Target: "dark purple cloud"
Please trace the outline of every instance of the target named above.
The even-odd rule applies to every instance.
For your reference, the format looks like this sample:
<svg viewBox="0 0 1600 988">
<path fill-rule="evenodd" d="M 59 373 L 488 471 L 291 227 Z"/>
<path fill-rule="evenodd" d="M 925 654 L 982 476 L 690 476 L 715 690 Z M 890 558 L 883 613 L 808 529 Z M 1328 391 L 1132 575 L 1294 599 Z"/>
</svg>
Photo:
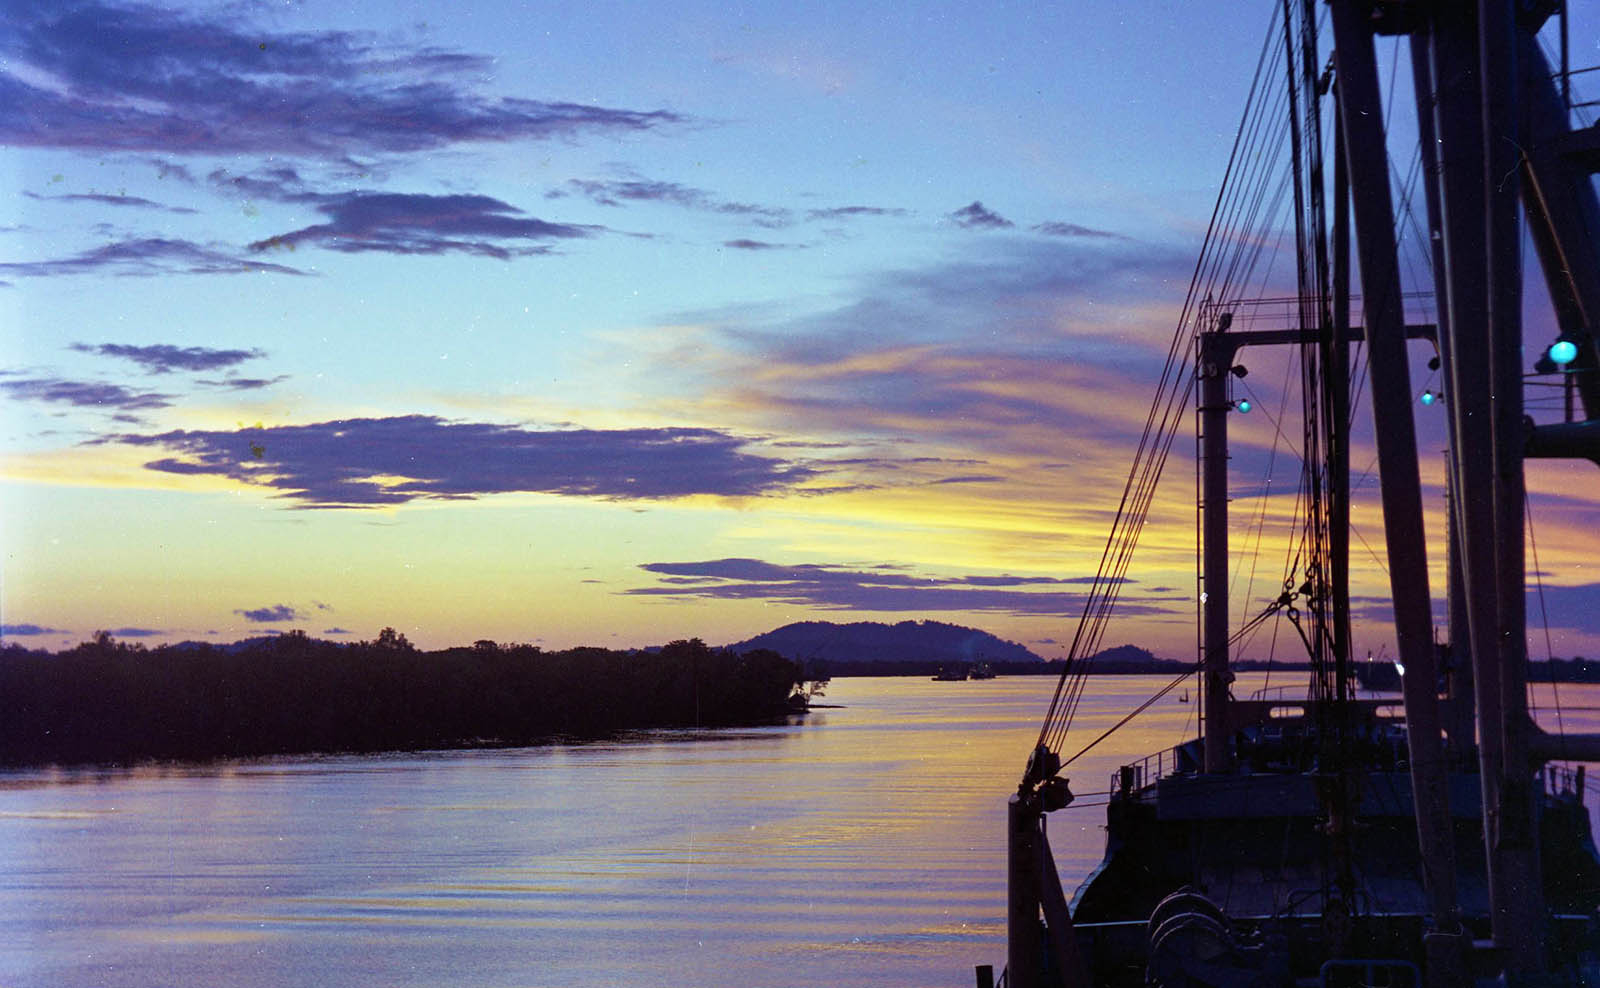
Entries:
<svg viewBox="0 0 1600 988">
<path fill-rule="evenodd" d="M 476 87 L 493 66 L 490 57 L 423 46 L 386 44 L 369 32 L 327 31 L 280 32 L 256 28 L 233 6 L 231 16 L 185 11 L 139 2 L 20 0 L 0 7 L 0 37 L 5 37 L 7 60 L 30 71 L 0 73 L 0 136 L 11 145 L 192 154 L 281 153 L 336 159 L 352 153 L 427 151 L 459 143 L 567 136 L 591 132 L 631 132 L 677 122 L 682 118 L 663 110 L 645 111 L 484 95 Z"/>
<path fill-rule="evenodd" d="M 986 208 L 977 200 L 950 214 L 949 218 L 959 226 L 969 229 L 1002 229 L 1014 227 L 1014 223 Z"/>
<path fill-rule="evenodd" d="M 159 636 L 166 633 L 159 629 L 152 629 L 137 627 L 121 627 L 109 630 L 111 635 L 121 638 L 142 638 Z"/>
<path fill-rule="evenodd" d="M 733 558 L 695 562 L 643 564 L 640 568 L 658 576 L 661 585 L 628 589 L 622 594 L 679 599 L 752 599 L 837 610 L 888 611 L 994 611 L 1020 615 L 1071 615 L 1082 609 L 1083 594 L 1054 588 L 1091 582 L 1092 578 L 1059 578 L 998 576 L 921 577 L 886 566 L 857 569 L 812 564 L 782 565 L 755 559 Z M 1129 601 L 1122 612 L 1133 614 L 1165 613 L 1164 600 Z"/>
<path fill-rule="evenodd" d="M 343 252 L 378 252 L 427 255 L 456 252 L 505 259 L 514 256 L 549 252 L 547 243 L 507 247 L 504 241 L 541 241 L 592 236 L 599 228 L 553 223 L 521 215 L 520 209 L 483 195 L 442 195 L 355 192 L 317 197 L 316 209 L 330 220 L 250 244 L 251 250 L 292 249 L 307 243 Z"/>
<path fill-rule="evenodd" d="M 150 209 L 177 214 L 196 214 L 197 210 L 185 207 L 174 207 L 136 196 L 88 193 L 83 194 L 42 195 L 24 190 L 23 195 L 28 198 L 43 201 L 72 202 L 83 202 L 115 206 Z"/>
<path fill-rule="evenodd" d="M 771 227 L 787 225 L 793 217 L 787 209 L 719 199 L 705 190 L 672 182 L 633 178 L 616 180 L 569 180 L 567 186 L 600 205 L 619 207 L 627 203 L 655 202 L 701 211 L 749 217 L 759 225 Z M 565 195 L 565 191 L 557 190 L 548 195 L 555 198 Z"/>
<path fill-rule="evenodd" d="M 668 499 L 699 494 L 753 496 L 784 491 L 816 474 L 812 468 L 743 451 L 749 439 L 714 430 L 685 428 L 541 431 L 487 423 L 454 423 L 428 416 L 406 416 L 227 431 L 175 431 L 157 435 L 125 434 L 94 441 L 161 448 L 173 454 L 147 463 L 146 468 L 170 473 L 216 475 L 275 490 L 304 507 L 373 507 L 400 504 L 419 499 L 468 499 L 495 493 L 537 492 L 616 499 Z"/>
<path fill-rule="evenodd" d="M 172 406 L 172 395 L 149 392 L 138 392 L 113 384 L 48 378 L 0 381 L 0 390 L 13 399 L 73 405 L 79 407 L 114 409 L 125 411 L 158 409 Z"/>
<path fill-rule="evenodd" d="M 352 633 L 350 630 L 335 626 L 323 630 L 322 634 L 331 635 L 347 635 Z"/>
<path fill-rule="evenodd" d="M 163 374 L 176 370 L 195 371 L 207 371 L 231 367 L 248 360 L 265 356 L 261 350 L 221 349 L 195 346 L 185 347 L 168 344 L 139 345 L 106 343 L 102 344 L 73 343 L 68 348 L 75 351 L 130 360 L 150 373 Z"/>
<path fill-rule="evenodd" d="M 176 273 L 199 274 L 242 274 L 266 272 L 288 274 L 304 274 L 295 268 L 234 255 L 227 249 L 177 239 L 152 237 L 125 240 L 84 251 L 72 257 L 32 262 L 0 263 L 0 272 L 33 277 L 98 273 L 132 276 L 150 276 Z"/>
<path fill-rule="evenodd" d="M 0 624 L 0 637 L 12 636 L 23 637 L 62 634 L 68 633 L 65 629 L 60 629 L 45 627 L 29 623 L 21 623 L 19 624 Z"/>
<path fill-rule="evenodd" d="M 1107 231 L 1099 230 L 1071 223 L 1056 221 L 1048 221 L 1033 225 L 1031 229 L 1036 232 L 1052 236 L 1094 238 L 1126 239 L 1121 235 Z"/>
<path fill-rule="evenodd" d="M 233 613 L 242 616 L 248 621 L 255 623 L 275 623 L 302 619 L 306 616 L 290 605 L 284 604 L 276 604 L 253 609 L 236 609 Z"/>
</svg>

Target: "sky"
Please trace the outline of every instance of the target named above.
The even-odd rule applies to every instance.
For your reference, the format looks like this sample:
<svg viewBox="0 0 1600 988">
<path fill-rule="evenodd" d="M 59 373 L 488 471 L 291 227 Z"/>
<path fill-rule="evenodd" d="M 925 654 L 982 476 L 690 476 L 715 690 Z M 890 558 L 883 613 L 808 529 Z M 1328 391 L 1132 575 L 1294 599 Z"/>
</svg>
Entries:
<svg viewBox="0 0 1600 988">
<path fill-rule="evenodd" d="M 773 3 L 164 3 L 4 0 L 0 10 L 0 490 L 0 614 L 7 642 L 59 649 L 102 629 L 151 644 L 286 632 L 354 642 L 391 625 L 424 647 L 493 641 L 634 647 L 688 637 L 731 643 L 796 620 L 936 620 L 973 625 L 1057 658 L 1071 638 L 1183 302 L 1273 4 L 1029 4 Z M 1194 646 L 1194 502 L 1191 449 L 1181 437 L 1110 635 L 1182 659 Z M 1540 464 L 1539 562 L 1555 655 L 1600 651 L 1593 474 Z M 1259 472 L 1288 426 L 1263 413 L 1235 427 L 1235 541 L 1253 539 L 1252 518 L 1282 523 L 1290 501 Z M 1386 576 L 1358 551 L 1356 596 L 1375 622 L 1357 648 L 1384 648 Z M 1246 379 L 1263 411 L 1279 406 L 1275 370 Z M 1275 596 L 1277 578 L 1240 573 L 1240 599 Z M 1439 523 L 1443 467 L 1424 464 L 1431 523 Z M 1365 543 L 1382 544 L 1366 478 Z"/>
</svg>

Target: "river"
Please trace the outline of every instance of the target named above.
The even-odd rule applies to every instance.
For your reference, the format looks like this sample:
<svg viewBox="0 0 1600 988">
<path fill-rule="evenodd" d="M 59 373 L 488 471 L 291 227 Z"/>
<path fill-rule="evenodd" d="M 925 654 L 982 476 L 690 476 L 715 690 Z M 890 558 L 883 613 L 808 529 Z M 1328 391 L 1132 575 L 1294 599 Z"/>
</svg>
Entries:
<svg viewBox="0 0 1600 988">
<path fill-rule="evenodd" d="M 1018 677 L 947 684 L 915 678 L 835 680 L 822 702 L 834 704 L 786 725 L 739 730 L 647 732 L 604 743 L 403 755 L 307 757 L 109 770 L 0 772 L 0 987 L 71 986 L 561 986 L 966 986 L 977 963 L 1004 964 L 1004 806 L 1034 741 L 1055 680 Z M 1103 792 L 1115 766 L 1192 737 L 1194 706 L 1173 694 L 1066 770 L 1079 801 L 1050 819 L 1052 841 L 1068 890 L 1100 859 Z M 1164 683 L 1152 677 L 1097 677 L 1085 698 L 1069 745 L 1086 743 Z M 1594 729 L 1595 687 L 1563 687 L 1568 729 Z"/>
</svg>

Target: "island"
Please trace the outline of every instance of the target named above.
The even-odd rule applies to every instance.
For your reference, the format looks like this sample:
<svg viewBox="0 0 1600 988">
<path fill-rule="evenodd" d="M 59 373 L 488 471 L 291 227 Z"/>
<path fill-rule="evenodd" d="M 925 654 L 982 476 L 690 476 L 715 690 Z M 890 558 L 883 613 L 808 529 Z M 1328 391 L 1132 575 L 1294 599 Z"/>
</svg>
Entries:
<svg viewBox="0 0 1600 988">
<path fill-rule="evenodd" d="M 624 730 L 675 727 L 715 727 L 770 723 L 804 707 L 807 692 L 797 665 L 770 650 L 714 649 L 699 639 L 676 640 L 658 648 L 622 651 L 583 647 L 559 651 L 480 640 L 468 646 L 423 652 L 390 627 L 373 640 L 352 644 L 322 641 L 298 631 L 222 646 L 191 642 L 148 649 L 102 632 L 73 649 L 54 654 L 8 645 L 0 651 L 0 765 L 115 763 L 308 753 L 364 752 L 520 745 L 611 735 Z"/>
</svg>

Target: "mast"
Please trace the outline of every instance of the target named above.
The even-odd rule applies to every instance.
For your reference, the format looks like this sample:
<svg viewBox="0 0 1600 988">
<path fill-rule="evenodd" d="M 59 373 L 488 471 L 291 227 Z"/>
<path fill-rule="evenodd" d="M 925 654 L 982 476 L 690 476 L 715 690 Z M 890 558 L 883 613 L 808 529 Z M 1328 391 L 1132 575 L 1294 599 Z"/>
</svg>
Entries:
<svg viewBox="0 0 1600 988">
<path fill-rule="evenodd" d="M 1222 312 L 1199 338 L 1198 371 L 1201 387 L 1199 415 L 1201 431 L 1203 584 L 1202 605 L 1203 650 L 1203 766 L 1206 773 L 1225 773 L 1233 768 L 1228 720 L 1229 656 L 1227 449 L 1227 416 L 1232 407 L 1227 395 L 1227 381 L 1232 370 L 1235 348 L 1227 333 L 1232 314 Z"/>
<path fill-rule="evenodd" d="M 1436 673 L 1431 634 L 1431 604 L 1425 551 L 1415 430 L 1410 403 L 1410 384 L 1380 96 L 1373 53 L 1371 21 L 1356 3 L 1333 3 L 1339 118 L 1344 134 L 1343 146 L 1350 179 L 1364 301 L 1363 317 L 1370 357 L 1371 389 L 1397 648 L 1409 674 L 1403 677 L 1411 778 L 1424 880 L 1437 932 L 1451 939 L 1429 938 L 1438 963 L 1429 964 L 1431 984 L 1450 984 L 1450 952 L 1457 927 L 1453 843 L 1448 810 L 1436 690 Z"/>
<path fill-rule="evenodd" d="M 1494 390 L 1493 503 L 1502 749 L 1498 831 L 1492 834 L 1502 879 L 1500 899 L 1493 906 L 1504 921 L 1495 931 L 1510 971 L 1542 971 L 1543 883 L 1538 861 L 1533 769 L 1529 749 L 1531 722 L 1528 711 L 1525 596 L 1522 362 L 1522 273 L 1519 217 L 1520 167 L 1516 57 L 1518 29 L 1511 0 L 1479 0 L 1480 69 L 1483 85 L 1485 224 L 1489 361 Z"/>
</svg>

